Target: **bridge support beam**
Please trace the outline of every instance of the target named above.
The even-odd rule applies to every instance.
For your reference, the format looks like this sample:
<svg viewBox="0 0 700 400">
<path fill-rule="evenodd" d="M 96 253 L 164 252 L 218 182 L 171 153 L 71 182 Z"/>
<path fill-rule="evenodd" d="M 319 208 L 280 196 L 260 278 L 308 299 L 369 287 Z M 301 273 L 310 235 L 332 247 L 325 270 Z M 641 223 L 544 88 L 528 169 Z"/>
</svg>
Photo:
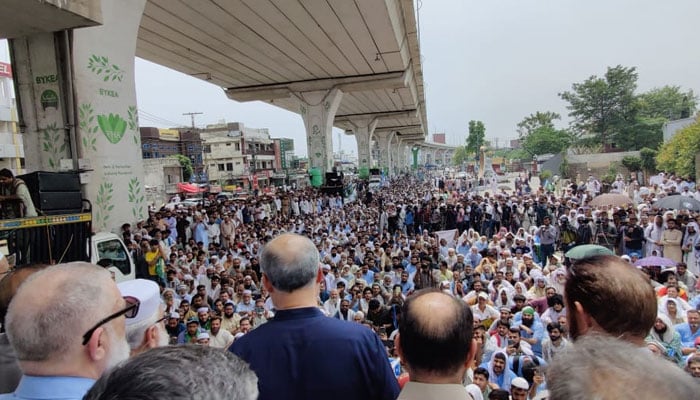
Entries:
<svg viewBox="0 0 700 400">
<path fill-rule="evenodd" d="M 379 158 L 377 161 L 377 166 L 388 173 L 391 173 L 391 163 L 390 148 L 392 139 L 395 135 L 395 132 L 387 131 L 375 131 L 373 137 L 376 141 L 378 145 L 379 149 Z"/>
<path fill-rule="evenodd" d="M 361 169 L 365 168 L 369 169 L 372 163 L 371 152 L 371 140 L 378 122 L 378 118 L 350 118 L 349 121 L 353 127 L 353 132 L 356 139 L 358 150 L 358 167 Z"/>
<path fill-rule="evenodd" d="M 299 92 L 294 95 L 299 100 L 300 112 L 304 122 L 306 130 L 307 142 L 307 152 L 309 159 L 309 167 L 318 169 L 323 173 L 331 171 L 332 167 L 332 129 L 335 115 L 342 99 L 343 92 L 337 89 L 336 89 L 309 92 Z"/>
<path fill-rule="evenodd" d="M 78 145 L 81 150 L 81 158 L 88 158 L 91 170 L 85 189 L 93 204 L 96 228 L 114 230 L 124 222 L 140 220 L 146 216 L 148 211 L 145 199 L 145 188 L 134 74 L 134 66 L 137 36 L 146 0 L 102 0 L 104 21 L 102 26 L 75 30 L 73 36 L 73 63 L 75 67 L 74 82 L 76 125 L 78 129 Z"/>
<path fill-rule="evenodd" d="M 53 33 L 44 33 L 13 39 L 10 45 L 17 77 L 21 123 L 23 129 L 27 171 L 45 170 L 49 171 L 78 170 L 80 164 L 88 171 L 81 174 L 83 194 L 93 204 L 93 227 L 95 231 L 106 230 L 116 231 L 121 224 L 146 218 L 147 213 L 134 75 L 134 65 L 137 35 L 146 0 L 102 0 L 102 25 Z"/>
</svg>

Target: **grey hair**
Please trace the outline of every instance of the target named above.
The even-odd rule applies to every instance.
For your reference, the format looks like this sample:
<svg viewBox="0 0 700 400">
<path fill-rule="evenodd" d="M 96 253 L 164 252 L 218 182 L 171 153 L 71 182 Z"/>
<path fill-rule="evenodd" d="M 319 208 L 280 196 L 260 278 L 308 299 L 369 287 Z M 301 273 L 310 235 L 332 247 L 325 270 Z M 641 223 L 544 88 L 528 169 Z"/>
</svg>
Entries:
<svg viewBox="0 0 700 400">
<path fill-rule="evenodd" d="M 20 286 L 14 299 L 10 304 L 6 320 L 6 327 L 8 338 L 14 349 L 18 360 L 39 362 L 51 359 L 59 360 L 81 344 L 82 336 L 91 326 L 112 312 L 108 304 L 110 299 L 105 294 L 105 286 L 112 281 L 108 271 L 89 263 L 79 262 L 49 267 L 32 275 Z"/>
<path fill-rule="evenodd" d="M 556 356 L 547 371 L 549 395 L 549 400 L 621 399 L 625 398 L 648 399 L 676 398 L 683 399 L 696 398 L 700 385 L 691 377 L 673 363 L 652 355 L 649 351 L 622 340 L 606 335 L 593 334 L 581 336 L 568 351 Z"/>
<path fill-rule="evenodd" d="M 129 345 L 132 350 L 139 348 L 143 343 L 146 330 L 152 326 L 154 326 L 157 320 L 163 317 L 164 312 L 160 304 L 156 309 L 156 311 L 146 318 L 138 323 L 126 326 L 126 339 Z"/>
<path fill-rule="evenodd" d="M 260 267 L 274 288 L 284 292 L 292 292 L 313 282 L 318 273 L 319 263 L 319 254 L 318 250 L 311 240 L 303 236 L 295 234 L 283 234 L 274 239 L 263 248 L 260 258 Z"/>
<path fill-rule="evenodd" d="M 187 345 L 155 348 L 132 358 L 121 364 L 100 378 L 82 399 L 87 400 L 114 400 L 118 399 L 145 400 L 255 400 L 258 396 L 258 379 L 247 363 L 231 352 L 206 346 Z"/>
</svg>

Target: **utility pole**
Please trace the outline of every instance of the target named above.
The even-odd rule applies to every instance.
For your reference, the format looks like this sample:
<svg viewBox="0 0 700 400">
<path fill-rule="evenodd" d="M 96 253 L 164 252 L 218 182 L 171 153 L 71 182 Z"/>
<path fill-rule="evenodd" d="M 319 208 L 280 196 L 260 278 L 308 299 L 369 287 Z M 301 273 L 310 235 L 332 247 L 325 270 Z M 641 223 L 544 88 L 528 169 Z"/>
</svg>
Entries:
<svg viewBox="0 0 700 400">
<path fill-rule="evenodd" d="M 191 112 L 187 113 L 183 113 L 182 115 L 189 115 L 191 118 L 191 126 L 194 130 L 195 128 L 195 115 L 199 115 L 204 114 L 201 112 Z"/>
</svg>

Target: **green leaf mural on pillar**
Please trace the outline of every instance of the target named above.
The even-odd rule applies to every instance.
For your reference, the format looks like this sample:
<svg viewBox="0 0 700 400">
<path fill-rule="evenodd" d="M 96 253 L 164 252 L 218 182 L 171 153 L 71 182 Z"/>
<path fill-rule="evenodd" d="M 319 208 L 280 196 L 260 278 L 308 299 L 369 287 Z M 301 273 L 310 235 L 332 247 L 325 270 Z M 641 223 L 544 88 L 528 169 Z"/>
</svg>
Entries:
<svg viewBox="0 0 700 400">
<path fill-rule="evenodd" d="M 117 81 L 121 82 L 125 72 L 120 67 L 115 64 L 110 63 L 107 57 L 95 55 L 93 54 L 89 59 L 87 68 L 100 77 L 105 82 Z"/>
<path fill-rule="evenodd" d="M 119 142 L 123 137 L 128 123 L 118 114 L 114 114 L 110 113 L 109 115 L 98 115 L 97 120 L 100 128 L 107 139 L 110 143 L 115 144 Z"/>
<path fill-rule="evenodd" d="M 140 181 L 137 177 L 133 177 L 129 182 L 128 187 L 128 202 L 133 203 L 132 210 L 132 215 L 134 218 L 134 220 L 139 220 L 143 218 L 144 212 L 144 199 L 145 201 L 144 193 L 142 189 Z"/>
<path fill-rule="evenodd" d="M 135 145 L 140 147 L 140 135 L 138 115 L 138 111 L 136 106 L 129 106 L 127 113 L 128 123 L 128 127 L 133 133 L 132 137 Z"/>
<path fill-rule="evenodd" d="M 110 182 L 102 182 L 99 187 L 95 203 L 95 219 L 97 227 L 101 229 L 105 227 L 110 217 L 111 212 L 114 208 L 114 204 L 112 204 L 113 194 L 113 184 Z"/>
<path fill-rule="evenodd" d="M 97 151 L 96 143 L 97 139 L 96 133 L 100 130 L 96 120 L 95 121 L 94 111 L 90 103 L 84 103 L 79 106 L 79 125 L 82 141 L 83 149 L 88 150 Z"/>
<path fill-rule="evenodd" d="M 65 135 L 61 131 L 61 130 L 56 123 L 51 123 L 41 130 L 42 132 L 42 148 L 43 152 L 47 153 L 47 158 L 49 166 L 54 169 L 58 169 L 61 156 L 64 154 L 66 147 Z"/>
</svg>

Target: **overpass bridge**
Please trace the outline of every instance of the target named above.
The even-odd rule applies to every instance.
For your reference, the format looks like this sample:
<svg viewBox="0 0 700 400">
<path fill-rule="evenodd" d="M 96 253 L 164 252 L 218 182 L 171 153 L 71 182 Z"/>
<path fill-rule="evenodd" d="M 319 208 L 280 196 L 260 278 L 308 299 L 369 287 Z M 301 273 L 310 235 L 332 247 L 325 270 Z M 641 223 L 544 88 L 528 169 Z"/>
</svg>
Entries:
<svg viewBox="0 0 700 400">
<path fill-rule="evenodd" d="M 145 214 L 143 178 L 133 66 L 135 55 L 221 87 L 226 97 L 238 101 L 262 101 L 299 114 L 305 125 L 310 167 L 330 171 L 332 161 L 332 127 L 338 127 L 357 138 L 359 167 L 381 164 L 394 172 L 408 167 L 406 153 L 411 150 L 433 154 L 431 145 L 425 145 L 427 119 L 416 10 L 413 0 L 28 0 L 8 0 L 0 17 L 0 37 L 9 38 L 28 170 L 57 170 L 61 167 L 82 168 L 86 195 L 104 212 L 95 224 L 99 229 L 112 228 L 120 221 L 141 219 Z M 379 160 L 372 160 L 372 142 L 380 147 Z"/>
</svg>

